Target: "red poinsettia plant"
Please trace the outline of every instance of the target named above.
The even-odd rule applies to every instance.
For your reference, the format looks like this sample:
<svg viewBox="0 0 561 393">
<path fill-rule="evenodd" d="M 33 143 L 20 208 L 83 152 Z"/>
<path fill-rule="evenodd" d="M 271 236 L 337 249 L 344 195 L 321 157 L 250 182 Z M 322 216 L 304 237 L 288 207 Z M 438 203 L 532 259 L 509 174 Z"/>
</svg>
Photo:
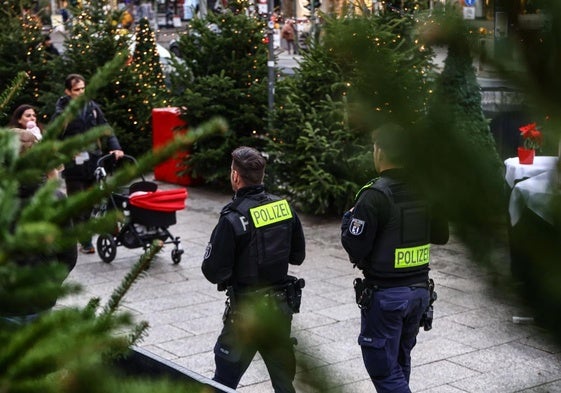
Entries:
<svg viewBox="0 0 561 393">
<path fill-rule="evenodd" d="M 536 150 L 541 148 L 543 141 L 543 137 L 541 131 L 537 127 L 536 123 L 530 123 L 519 128 L 523 140 L 523 144 L 524 148 L 529 149 Z"/>
</svg>

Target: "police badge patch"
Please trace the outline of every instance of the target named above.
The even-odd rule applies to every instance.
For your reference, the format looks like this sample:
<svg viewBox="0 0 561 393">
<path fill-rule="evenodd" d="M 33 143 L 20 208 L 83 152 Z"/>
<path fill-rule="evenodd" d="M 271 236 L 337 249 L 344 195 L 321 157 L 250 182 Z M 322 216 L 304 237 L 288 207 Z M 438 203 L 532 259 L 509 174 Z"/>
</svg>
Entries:
<svg viewBox="0 0 561 393">
<path fill-rule="evenodd" d="M 210 243 L 208 243 L 206 248 L 205 251 L 204 258 L 202 258 L 206 260 L 209 256 L 210 257 L 212 250 L 212 244 Z"/>
<path fill-rule="evenodd" d="M 353 218 L 349 225 L 349 232 L 353 235 L 357 236 L 361 234 L 362 234 L 365 225 L 365 221 L 357 219 L 358 218 Z"/>
</svg>

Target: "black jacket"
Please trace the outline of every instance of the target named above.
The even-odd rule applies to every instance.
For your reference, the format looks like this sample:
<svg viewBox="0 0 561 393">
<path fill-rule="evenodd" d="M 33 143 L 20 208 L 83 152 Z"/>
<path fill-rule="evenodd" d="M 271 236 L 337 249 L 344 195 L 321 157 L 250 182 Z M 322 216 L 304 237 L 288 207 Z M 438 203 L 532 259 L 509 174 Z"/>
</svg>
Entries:
<svg viewBox="0 0 561 393">
<path fill-rule="evenodd" d="M 67 125 L 61 134 L 59 139 L 64 139 L 85 133 L 95 127 L 108 124 L 104 114 L 98 104 L 93 101 L 89 101 L 79 113 Z M 73 161 L 65 164 L 65 169 L 63 174 L 66 179 L 89 180 L 93 180 L 93 169 L 95 169 L 95 163 L 91 162 L 87 164 L 78 166 Z M 52 121 L 62 114 L 72 99 L 66 95 L 61 97 L 57 100 L 55 112 L 52 118 Z M 116 135 L 111 135 L 104 140 L 107 151 L 122 150 Z M 90 146 L 87 150 L 94 160 L 103 153 L 102 149 L 103 145 L 101 142 L 96 146 Z"/>
</svg>

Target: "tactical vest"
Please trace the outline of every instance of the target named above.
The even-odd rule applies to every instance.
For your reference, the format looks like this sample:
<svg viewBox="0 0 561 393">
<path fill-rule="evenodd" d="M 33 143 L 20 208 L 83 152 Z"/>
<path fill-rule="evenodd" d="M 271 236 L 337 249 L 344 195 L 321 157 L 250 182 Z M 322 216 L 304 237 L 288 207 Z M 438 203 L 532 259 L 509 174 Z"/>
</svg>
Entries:
<svg viewBox="0 0 561 393">
<path fill-rule="evenodd" d="M 430 252 L 430 218 L 428 206 L 420 197 L 412 192 L 404 182 L 389 178 L 381 177 L 368 188 L 380 191 L 388 198 L 390 209 L 389 219 L 386 224 L 378 229 L 373 250 L 370 256 L 369 266 L 365 270 L 365 276 L 375 280 L 379 285 L 406 284 L 422 281 L 428 276 Z"/>
<path fill-rule="evenodd" d="M 245 286 L 264 286 L 277 283 L 286 277 L 288 270 L 288 265 L 292 235 L 293 213 L 287 201 L 263 192 L 262 194 L 247 196 L 234 201 L 228 208 L 236 213 L 230 213 L 226 216 L 235 229 L 237 237 L 249 233 L 250 237 L 249 245 L 242 250 L 235 268 L 234 275 L 236 283 Z"/>
</svg>

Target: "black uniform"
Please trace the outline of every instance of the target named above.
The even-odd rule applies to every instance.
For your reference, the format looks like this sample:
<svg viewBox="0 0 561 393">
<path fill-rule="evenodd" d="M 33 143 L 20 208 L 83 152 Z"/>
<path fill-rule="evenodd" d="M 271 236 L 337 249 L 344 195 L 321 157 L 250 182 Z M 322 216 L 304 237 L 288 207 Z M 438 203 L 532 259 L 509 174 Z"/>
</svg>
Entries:
<svg viewBox="0 0 561 393">
<path fill-rule="evenodd" d="M 294 277 L 287 276 L 289 264 L 300 265 L 305 257 L 305 242 L 302 227 L 298 217 L 285 200 L 266 193 L 263 185 L 246 187 L 238 190 L 232 202 L 224 207 L 206 250 L 202 267 L 203 274 L 209 281 L 218 285 L 219 291 L 228 288 L 229 301 L 224 316 L 224 326 L 214 349 L 216 366 L 215 380 L 232 388 L 236 388 L 242 376 L 251 362 L 256 352 L 260 353 L 268 369 L 275 392 L 295 392 L 292 383 L 295 373 L 295 364 L 291 329 L 292 313 L 298 311 L 292 305 L 287 289 L 295 282 Z"/>
<path fill-rule="evenodd" d="M 383 172 L 380 177 L 363 188 L 359 193 L 354 209 L 345 213 L 342 223 L 342 243 L 350 258 L 351 262 L 362 270 L 366 289 L 357 294 L 357 302 L 361 294 L 368 294 L 368 299 L 361 298 L 361 331 L 358 341 L 362 351 L 364 364 L 378 392 L 406 393 L 410 392 L 408 384 L 410 372 L 410 352 L 415 345 L 421 318 L 429 303 L 428 280 L 430 253 L 429 243 L 444 244 L 448 239 L 447 221 L 433 218 L 426 202 L 410 187 L 403 169 L 391 169 Z"/>
</svg>

